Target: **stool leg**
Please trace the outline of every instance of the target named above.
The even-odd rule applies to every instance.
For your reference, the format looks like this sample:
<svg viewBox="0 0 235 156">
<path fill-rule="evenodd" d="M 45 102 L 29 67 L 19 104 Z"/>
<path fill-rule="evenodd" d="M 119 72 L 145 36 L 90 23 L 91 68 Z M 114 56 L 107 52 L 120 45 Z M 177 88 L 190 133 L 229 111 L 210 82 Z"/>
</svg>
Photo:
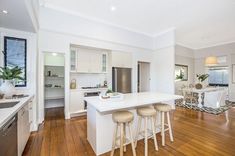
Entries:
<svg viewBox="0 0 235 156">
<path fill-rule="evenodd" d="M 162 120 L 161 127 L 162 141 L 162 146 L 165 146 L 165 134 L 164 125 L 165 121 L 164 123 L 164 116 L 165 118 L 164 114 L 165 116 L 164 112 L 160 112 L 162 113 L 161 122 Z"/>
<path fill-rule="evenodd" d="M 123 140 L 124 147 L 124 152 L 126 152 L 126 144 L 125 146 L 126 142 L 126 126 L 127 126 L 125 122 L 124 124 L 124 128 L 123 126 L 124 132 L 124 142 Z"/>
<path fill-rule="evenodd" d="M 118 127 L 118 123 L 117 123 L 114 130 L 113 139 L 112 147 L 111 156 L 115 155 L 114 154 L 116 143 L 117 131 Z"/>
<path fill-rule="evenodd" d="M 124 129 L 123 125 L 124 126 L 122 122 L 120 125 L 120 156 L 123 156 L 123 140 L 124 134 L 123 133 Z"/>
<path fill-rule="evenodd" d="M 155 126 L 154 120 L 155 116 L 151 117 L 151 125 L 153 136 L 155 148 L 155 150 L 158 150 L 157 139 L 156 140 Z"/>
<path fill-rule="evenodd" d="M 169 130 L 170 138 L 171 142 L 175 141 L 173 139 L 173 137 L 171 125 L 170 116 L 168 111 L 167 114 L 168 126 Z"/>
<path fill-rule="evenodd" d="M 145 156 L 149 155 L 148 154 L 148 137 L 147 130 L 148 126 L 147 128 L 148 123 L 147 125 L 148 119 L 149 118 L 145 117 L 145 124 L 144 128 L 145 132 Z"/>
<path fill-rule="evenodd" d="M 135 146 L 132 133 L 131 127 L 130 123 L 127 123 L 128 125 L 130 138 L 132 149 L 133 156 L 136 156 Z"/>
<path fill-rule="evenodd" d="M 142 117 L 139 116 L 137 129 L 136 133 L 135 144 L 135 148 L 137 145 L 137 143 L 140 130 L 141 126 Z"/>
</svg>

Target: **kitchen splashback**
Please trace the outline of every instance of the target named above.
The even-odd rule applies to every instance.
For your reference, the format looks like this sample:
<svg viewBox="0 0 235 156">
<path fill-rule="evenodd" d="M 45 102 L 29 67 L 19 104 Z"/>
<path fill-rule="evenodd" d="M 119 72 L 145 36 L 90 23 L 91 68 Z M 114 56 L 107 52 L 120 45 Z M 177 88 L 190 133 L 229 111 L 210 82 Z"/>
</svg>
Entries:
<svg viewBox="0 0 235 156">
<path fill-rule="evenodd" d="M 97 85 L 98 84 L 104 85 L 103 84 L 105 80 L 107 80 L 106 74 L 88 74 L 72 73 L 70 79 L 73 80 L 71 79 L 76 79 L 77 87 L 77 88 L 86 87 L 92 87 Z"/>
</svg>

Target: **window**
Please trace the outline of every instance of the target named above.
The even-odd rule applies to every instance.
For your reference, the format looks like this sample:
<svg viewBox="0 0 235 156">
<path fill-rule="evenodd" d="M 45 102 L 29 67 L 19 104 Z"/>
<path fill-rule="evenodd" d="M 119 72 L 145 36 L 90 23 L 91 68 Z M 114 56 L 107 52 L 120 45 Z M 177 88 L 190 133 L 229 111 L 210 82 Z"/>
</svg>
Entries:
<svg viewBox="0 0 235 156">
<path fill-rule="evenodd" d="M 209 79 L 208 77 L 209 85 L 212 86 L 228 86 L 229 81 L 228 77 L 229 79 L 228 71 L 228 67 L 212 67 L 208 69 Z"/>
<path fill-rule="evenodd" d="M 23 72 L 21 76 L 24 78 L 24 81 L 20 81 L 15 82 L 15 86 L 18 87 L 22 87 L 26 86 L 26 61 L 27 47 L 27 43 L 26 39 L 17 38 L 11 37 L 4 37 L 4 65 L 11 68 L 17 66 L 23 69 L 22 73 Z"/>
</svg>

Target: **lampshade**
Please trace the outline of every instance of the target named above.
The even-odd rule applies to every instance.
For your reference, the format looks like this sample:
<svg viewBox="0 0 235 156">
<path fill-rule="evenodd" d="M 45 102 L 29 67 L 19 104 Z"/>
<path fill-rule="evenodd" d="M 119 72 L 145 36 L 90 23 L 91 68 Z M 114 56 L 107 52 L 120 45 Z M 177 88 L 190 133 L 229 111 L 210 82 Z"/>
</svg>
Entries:
<svg viewBox="0 0 235 156">
<path fill-rule="evenodd" d="M 218 63 L 217 57 L 213 56 L 210 56 L 206 58 L 205 63 L 206 66 L 211 66 L 219 64 Z"/>
</svg>

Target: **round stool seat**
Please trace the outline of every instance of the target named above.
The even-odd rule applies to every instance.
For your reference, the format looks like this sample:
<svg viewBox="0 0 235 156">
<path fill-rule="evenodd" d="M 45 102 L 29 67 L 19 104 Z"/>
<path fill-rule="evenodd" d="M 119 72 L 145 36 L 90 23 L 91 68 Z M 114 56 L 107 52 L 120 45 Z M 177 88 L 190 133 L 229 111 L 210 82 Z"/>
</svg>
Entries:
<svg viewBox="0 0 235 156">
<path fill-rule="evenodd" d="M 169 112 L 171 110 L 171 106 L 167 104 L 157 104 L 154 106 L 156 110 L 157 109 L 159 111 L 165 112 Z"/>
<path fill-rule="evenodd" d="M 154 108 L 148 107 L 141 107 L 143 108 L 138 108 L 137 110 L 137 114 L 141 116 L 152 116 L 156 115 L 156 110 Z"/>
<path fill-rule="evenodd" d="M 114 122 L 123 123 L 129 122 L 133 121 L 134 117 L 133 113 L 132 113 L 128 111 L 118 111 L 116 112 L 115 112 L 112 114 L 112 118 Z"/>
</svg>

